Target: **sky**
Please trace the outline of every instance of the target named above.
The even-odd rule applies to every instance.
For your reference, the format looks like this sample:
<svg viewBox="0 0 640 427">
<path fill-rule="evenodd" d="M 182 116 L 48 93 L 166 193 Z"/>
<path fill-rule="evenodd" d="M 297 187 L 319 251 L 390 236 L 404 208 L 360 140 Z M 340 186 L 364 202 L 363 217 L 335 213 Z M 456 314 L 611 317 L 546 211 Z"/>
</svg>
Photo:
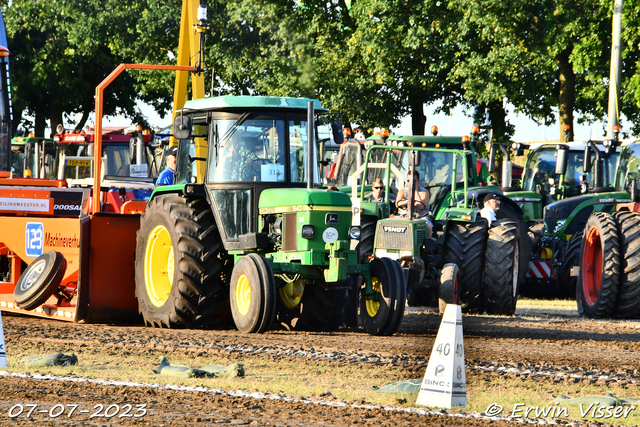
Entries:
<svg viewBox="0 0 640 427">
<path fill-rule="evenodd" d="M 433 125 L 438 126 L 440 136 L 456 136 L 469 135 L 471 129 L 474 124 L 472 118 L 466 116 L 465 111 L 462 107 L 458 107 L 452 111 L 452 115 L 448 116 L 443 113 L 435 114 L 437 105 L 425 105 L 424 112 L 427 117 L 426 134 L 430 134 L 430 130 Z M 509 113 L 507 118 L 515 127 L 514 142 L 525 142 L 557 141 L 559 137 L 559 125 L 543 126 L 537 124 L 532 120 L 521 114 Z M 599 121 L 591 125 L 587 124 L 580 125 L 576 123 L 574 127 L 575 140 L 587 140 L 591 138 L 602 138 L 605 133 L 603 129 L 603 122 Z M 141 109 L 151 125 L 163 127 L 171 123 L 170 113 L 162 119 L 151 106 L 144 105 Z M 411 135 L 411 120 L 408 116 L 403 118 L 401 126 L 391 129 L 392 133 L 398 135 Z M 103 126 L 132 126 L 131 121 L 120 117 L 106 117 L 103 121 Z M 513 108 L 506 107 L 508 111 L 513 111 Z M 624 120 L 621 124 L 624 128 Z"/>
</svg>

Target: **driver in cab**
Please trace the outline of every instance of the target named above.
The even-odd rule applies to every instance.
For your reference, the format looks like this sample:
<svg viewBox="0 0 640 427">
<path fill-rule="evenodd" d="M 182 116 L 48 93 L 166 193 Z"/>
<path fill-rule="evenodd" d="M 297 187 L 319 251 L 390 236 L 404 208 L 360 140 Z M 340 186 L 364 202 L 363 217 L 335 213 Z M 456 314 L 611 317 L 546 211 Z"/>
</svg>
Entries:
<svg viewBox="0 0 640 427">
<path fill-rule="evenodd" d="M 419 216 L 424 216 L 429 214 L 429 202 L 430 198 L 429 191 L 425 188 L 420 186 L 420 177 L 418 171 L 412 171 L 407 176 L 407 185 L 398 191 L 396 199 L 396 206 L 400 209 L 406 211 L 409 193 L 409 186 L 413 178 L 414 200 L 414 208 L 413 212 Z"/>
</svg>

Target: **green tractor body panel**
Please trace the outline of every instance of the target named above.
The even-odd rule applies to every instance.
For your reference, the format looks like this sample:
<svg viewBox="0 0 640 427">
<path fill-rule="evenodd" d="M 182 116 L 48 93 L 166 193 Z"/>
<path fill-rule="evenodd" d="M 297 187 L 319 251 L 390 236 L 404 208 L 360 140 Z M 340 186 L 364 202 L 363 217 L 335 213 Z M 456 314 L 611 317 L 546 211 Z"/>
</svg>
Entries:
<svg viewBox="0 0 640 427">
<path fill-rule="evenodd" d="M 340 206 L 347 207 L 350 211 L 351 201 L 347 194 L 340 192 L 316 189 L 309 190 L 298 188 L 292 189 L 267 189 L 262 192 L 259 203 L 260 210 L 274 208 L 314 205 L 323 206 Z"/>
<path fill-rule="evenodd" d="M 426 221 L 417 221 L 399 217 L 397 218 L 386 218 L 378 221 L 374 242 L 374 254 L 378 257 L 386 257 L 394 259 L 401 259 L 408 256 L 413 256 L 420 253 L 420 249 L 426 238 L 430 237 L 428 226 Z"/>
<path fill-rule="evenodd" d="M 525 221 L 531 221 L 537 219 L 541 219 L 543 216 L 543 206 L 542 201 L 544 197 L 540 194 L 535 192 L 519 191 L 504 191 L 504 195 L 514 201 L 523 210 L 523 216 Z"/>
</svg>

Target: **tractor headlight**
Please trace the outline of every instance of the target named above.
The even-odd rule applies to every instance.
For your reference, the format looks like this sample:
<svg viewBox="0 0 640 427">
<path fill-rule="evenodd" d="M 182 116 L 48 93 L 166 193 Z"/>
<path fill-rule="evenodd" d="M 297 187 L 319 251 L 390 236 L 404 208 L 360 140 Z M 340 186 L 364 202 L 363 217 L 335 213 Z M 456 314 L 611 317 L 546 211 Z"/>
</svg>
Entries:
<svg viewBox="0 0 640 427">
<path fill-rule="evenodd" d="M 303 225 L 301 231 L 301 236 L 306 239 L 311 239 L 314 237 L 315 229 L 313 225 L 312 225 L 306 224 L 308 225 Z"/>
<path fill-rule="evenodd" d="M 360 226 L 351 226 L 349 229 L 349 235 L 351 239 L 358 240 L 360 239 L 361 231 L 361 230 Z"/>
</svg>

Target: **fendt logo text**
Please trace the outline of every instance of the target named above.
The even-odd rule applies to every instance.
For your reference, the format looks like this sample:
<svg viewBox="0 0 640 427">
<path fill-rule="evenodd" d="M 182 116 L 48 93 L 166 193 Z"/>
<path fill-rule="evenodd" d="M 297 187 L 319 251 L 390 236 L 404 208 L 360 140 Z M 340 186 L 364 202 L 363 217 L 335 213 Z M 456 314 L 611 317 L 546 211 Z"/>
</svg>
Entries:
<svg viewBox="0 0 640 427">
<path fill-rule="evenodd" d="M 407 228 L 405 227 L 393 227 L 387 226 L 389 227 L 383 227 L 383 228 L 385 232 L 396 233 L 404 233 Z"/>
</svg>

